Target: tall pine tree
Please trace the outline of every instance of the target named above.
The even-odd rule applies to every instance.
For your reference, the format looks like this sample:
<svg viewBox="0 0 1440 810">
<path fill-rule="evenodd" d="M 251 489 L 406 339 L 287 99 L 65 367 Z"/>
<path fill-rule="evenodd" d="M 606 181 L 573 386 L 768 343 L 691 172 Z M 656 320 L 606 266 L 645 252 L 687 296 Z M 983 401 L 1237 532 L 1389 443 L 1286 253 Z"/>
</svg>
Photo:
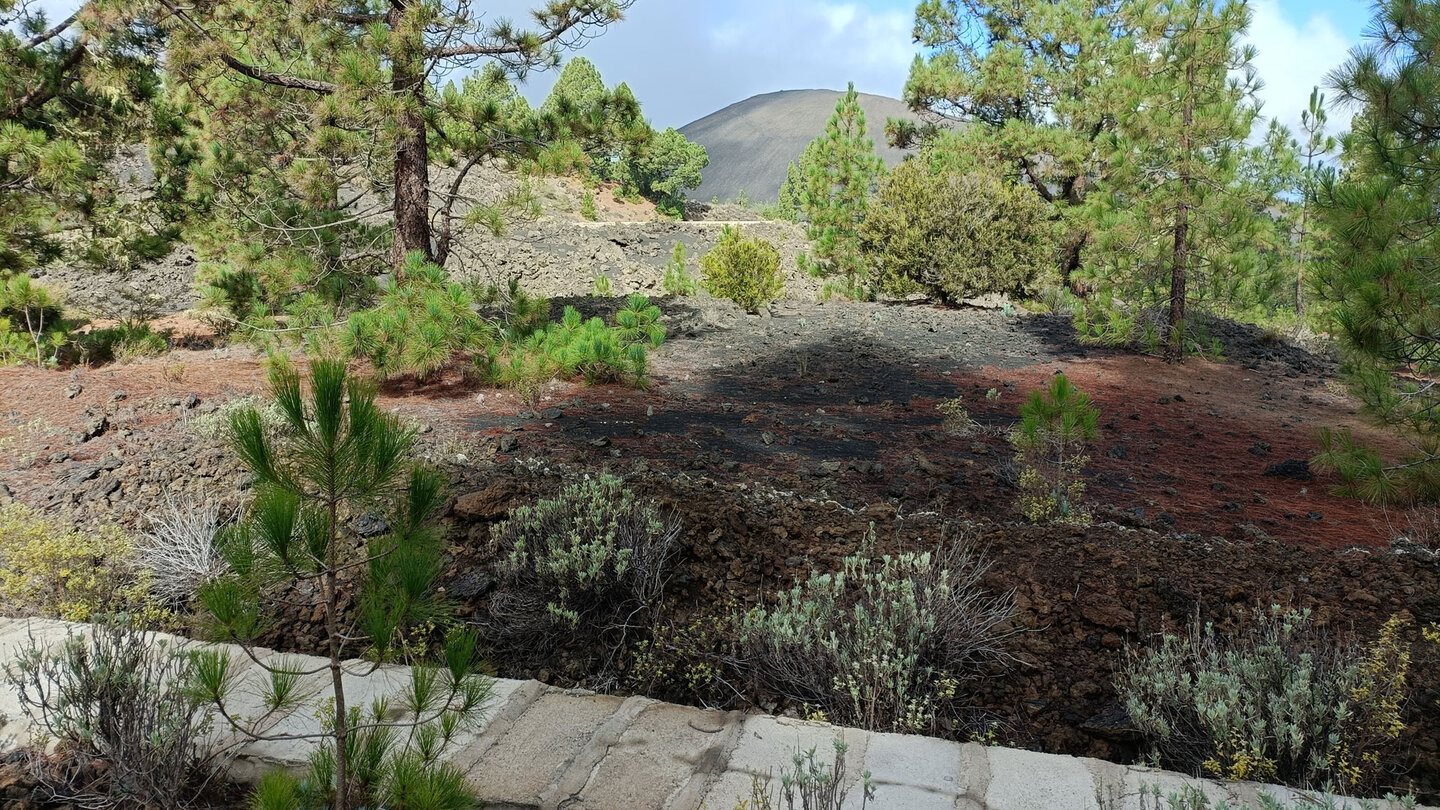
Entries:
<svg viewBox="0 0 1440 810">
<path fill-rule="evenodd" d="M 925 0 L 916 8 L 915 39 L 926 51 L 914 59 L 903 97 L 912 110 L 966 126 L 952 129 L 945 137 L 953 142 L 949 148 L 970 153 L 983 164 L 997 164 L 1028 185 L 1068 223 L 1060 266 L 1064 278 L 1079 268 L 1092 228 L 1077 212 L 1097 182 L 1104 182 L 1108 152 L 1103 142 L 1116 123 L 1115 100 L 1111 92 L 1116 57 L 1125 29 L 1121 0 Z M 891 140 L 901 145 L 941 135 L 939 128 L 892 120 L 887 127 Z"/>
<path fill-rule="evenodd" d="M 1092 205 L 1096 212 L 1098 249 L 1089 254 L 1101 276 L 1127 287 L 1133 304 L 1145 305 L 1144 295 L 1164 286 L 1166 313 L 1161 330 L 1168 360 L 1181 360 L 1192 282 L 1215 280 L 1253 271 L 1257 255 L 1246 249 L 1268 202 L 1248 198 L 1238 178 L 1246 154 L 1245 143 L 1258 112 L 1253 93 L 1257 81 L 1250 64 L 1254 49 L 1239 44 L 1251 17 L 1245 0 L 1135 0 L 1124 7 L 1128 34 L 1123 57 L 1115 63 L 1121 79 L 1113 87 L 1114 132 L 1108 137 L 1109 189 Z"/>
<path fill-rule="evenodd" d="M 1307 110 L 1302 111 L 1302 127 L 1306 135 L 1305 144 L 1299 149 L 1299 156 L 1303 163 L 1299 172 L 1299 189 L 1301 197 L 1296 239 L 1295 311 L 1298 316 L 1305 315 L 1305 265 L 1314 254 L 1319 235 L 1311 215 L 1321 182 L 1333 170 L 1325 163 L 1325 158 L 1337 149 L 1337 140 L 1327 133 L 1328 117 L 1324 95 L 1318 86 L 1312 89 Z"/>
<path fill-rule="evenodd" d="M 866 117 L 852 82 L 827 123 L 824 133 L 810 143 L 795 164 L 800 186 L 798 192 L 792 185 L 789 190 L 807 224 L 808 235 L 813 242 L 814 260 L 807 262 L 814 273 L 823 276 L 843 276 L 850 294 L 865 293 L 867 284 L 866 263 L 861 251 L 859 229 L 865 217 L 869 197 L 886 168 L 867 133 Z"/>
<path fill-rule="evenodd" d="M 145 139 L 151 101 L 160 89 L 156 70 L 160 41 L 154 20 L 140 3 L 117 0 L 94 0 L 82 4 L 65 19 L 49 19 L 39 3 L 0 0 L 0 276 L 43 265 L 58 258 L 108 269 L 126 265 L 153 249 L 163 222 L 145 220 L 137 202 L 121 193 L 117 178 L 103 166 L 121 146 Z"/>
<path fill-rule="evenodd" d="M 1369 41 L 1329 78 L 1342 100 L 1360 110 L 1344 143 L 1343 174 L 1320 183 L 1317 214 L 1330 235 L 1324 260 L 1316 264 L 1317 287 L 1332 307 L 1338 335 L 1346 351 L 1346 370 L 1370 413 L 1384 423 L 1399 427 L 1414 443 L 1414 454 L 1393 464 L 1343 434 L 1323 434 L 1320 464 L 1338 471 L 1356 493 L 1374 501 L 1440 501 L 1440 238 L 1440 3 L 1435 0 L 1387 0 L 1379 4 Z"/>
<path fill-rule="evenodd" d="M 279 3 L 248 0 L 157 1 L 168 13 L 170 44 L 167 65 L 174 79 L 188 87 L 193 101 L 205 109 L 212 150 L 211 172 L 228 174 L 228 192 L 243 198 L 253 189 L 261 198 L 259 211 L 240 209 L 263 227 L 288 229 L 295 243 L 314 243 L 340 223 L 384 220 L 390 263 L 401 273 L 408 253 L 437 258 L 432 223 L 431 163 L 452 148 L 434 128 L 436 94 L 431 83 L 451 72 L 496 64 L 515 76 L 558 64 L 561 49 L 578 46 L 619 19 L 632 0 L 550 0 L 531 12 L 532 28 L 520 28 L 469 0 L 363 0 L 341 3 L 319 0 Z M 382 202 L 373 210 L 357 211 L 351 206 L 365 195 Z M 372 243 L 358 252 L 371 255 L 383 246 Z M 323 210 L 318 225 L 308 213 Z M 510 141 L 509 133 L 495 133 L 499 141 Z M 223 172 L 224 166 L 238 164 L 239 171 Z"/>
</svg>

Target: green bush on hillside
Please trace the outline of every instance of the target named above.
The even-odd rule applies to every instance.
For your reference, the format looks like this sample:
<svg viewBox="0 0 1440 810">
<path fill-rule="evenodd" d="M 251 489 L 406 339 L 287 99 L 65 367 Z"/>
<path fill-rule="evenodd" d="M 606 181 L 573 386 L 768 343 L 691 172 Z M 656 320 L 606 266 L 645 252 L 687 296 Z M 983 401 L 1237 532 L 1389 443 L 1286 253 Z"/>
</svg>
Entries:
<svg viewBox="0 0 1440 810">
<path fill-rule="evenodd" d="M 430 378 L 447 366 L 457 353 L 483 348 L 493 331 L 477 314 L 473 298 L 463 286 L 450 281 L 442 269 L 425 261 L 418 254 L 410 257 L 403 279 L 395 282 L 381 297 L 376 308 L 352 314 L 342 337 L 342 345 L 349 353 L 366 357 L 383 377 L 413 374 L 422 380 Z"/>
<path fill-rule="evenodd" d="M 560 320 L 542 329 L 494 342 L 477 362 L 481 369 L 481 376 L 490 382 L 519 388 L 527 400 L 532 399 L 539 384 L 554 377 L 571 378 L 578 376 L 590 384 L 620 383 L 644 387 L 647 381 L 648 349 L 663 345 L 666 330 L 659 322 L 662 312 L 643 295 L 631 295 L 626 300 L 626 306 L 616 313 L 613 326 L 598 317 L 586 319 L 573 307 L 567 306 Z"/>
<path fill-rule="evenodd" d="M 763 238 L 744 238 L 739 228 L 725 225 L 716 246 L 701 259 L 704 288 L 713 295 L 730 299 L 752 314 L 779 296 L 784 286 L 780 270 L 780 254 L 773 244 Z"/>
<path fill-rule="evenodd" d="M 1055 253 L 1050 210 L 1031 189 L 992 176 L 930 165 L 928 161 L 917 159 L 905 162 L 884 179 L 861 227 L 861 235 L 882 286 L 896 293 L 917 289 L 951 302 L 990 293 L 1022 294 L 1028 291 L 1042 272 L 1053 264 Z"/>
</svg>

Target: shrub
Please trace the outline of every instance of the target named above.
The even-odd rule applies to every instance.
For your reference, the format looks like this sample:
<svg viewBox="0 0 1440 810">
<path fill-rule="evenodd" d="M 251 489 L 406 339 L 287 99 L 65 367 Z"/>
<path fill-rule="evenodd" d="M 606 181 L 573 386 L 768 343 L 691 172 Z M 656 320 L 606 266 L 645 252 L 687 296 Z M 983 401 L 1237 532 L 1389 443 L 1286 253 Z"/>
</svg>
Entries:
<svg viewBox="0 0 1440 810">
<path fill-rule="evenodd" d="M 497 339 L 501 341 L 517 341 L 545 328 L 549 321 L 550 305 L 548 299 L 531 295 L 520 286 L 518 278 L 511 278 L 506 285 L 491 284 L 474 288 L 472 294 L 479 305 L 487 310 L 487 317 L 491 318 L 497 332 Z"/>
<path fill-rule="evenodd" d="M 626 673 L 626 689 L 632 692 L 672 702 L 712 706 L 721 704 L 735 694 L 734 687 L 725 680 L 729 662 L 734 660 L 733 637 L 729 621 L 722 615 L 705 615 L 683 625 L 663 624 L 655 627 L 650 636 L 635 643 L 633 656 Z"/>
<path fill-rule="evenodd" d="M 592 192 L 587 191 L 583 194 L 579 209 L 581 216 L 588 221 L 595 221 L 598 216 L 595 197 Z"/>
<path fill-rule="evenodd" d="M 479 348 L 488 343 L 488 326 L 479 319 L 471 294 L 464 286 L 451 282 L 441 268 L 425 261 L 418 253 L 409 257 L 403 280 L 398 280 L 383 294 L 376 308 L 351 315 L 341 344 L 348 353 L 368 358 L 379 374 L 388 379 L 410 373 L 422 380 L 429 379 L 448 365 L 457 353 Z"/>
<path fill-rule="evenodd" d="M 1356 802 L 1323 791 L 1316 795 L 1297 794 L 1285 799 L 1279 798 L 1258 790 L 1255 805 L 1240 799 L 1238 804 L 1232 804 L 1226 798 L 1214 802 L 1202 788 L 1195 785 L 1182 784 L 1179 791 L 1164 791 L 1158 784 L 1141 785 L 1138 798 L 1138 810 L 1382 810 L 1381 800 L 1361 798 Z M 1417 804 L 1413 797 L 1388 794 L 1384 797 L 1384 806 L 1390 810 L 1416 810 Z"/>
<path fill-rule="evenodd" d="M 863 550 L 846 558 L 839 573 L 812 573 L 807 581 L 779 594 L 774 608 L 754 608 L 741 619 L 741 650 L 762 688 L 820 710 L 830 722 L 883 731 L 918 731 L 931 728 L 942 705 L 954 698 L 961 682 L 979 676 L 982 667 L 1004 657 L 1002 643 L 1009 633 L 1001 628 L 1013 611 L 1013 597 L 988 594 L 979 583 L 988 565 L 964 543 L 951 543 L 930 552 L 879 557 Z"/>
<path fill-rule="evenodd" d="M 603 274 L 597 274 L 592 283 L 591 297 L 610 297 L 614 295 L 614 288 L 613 283 L 609 277 Z"/>
<path fill-rule="evenodd" d="M 1279 782 L 1306 787 L 1332 783 L 1347 793 L 1372 787 L 1384 764 L 1385 750 L 1403 730 L 1401 715 L 1410 651 L 1400 638 L 1404 623 L 1396 617 L 1385 625 L 1375 643 L 1365 646 L 1329 638 L 1315 627 L 1309 613 L 1275 607 L 1257 612 L 1250 624 L 1225 634 L 1196 620 L 1187 639 L 1165 634 L 1157 647 L 1142 651 L 1130 650 L 1116 686 L 1134 723 L 1141 730 L 1152 757 L 1164 768 L 1236 779 Z"/>
<path fill-rule="evenodd" d="M 219 440 L 227 436 L 231 419 L 235 414 L 252 410 L 257 412 L 264 427 L 273 434 L 283 426 L 283 413 L 272 403 L 265 403 L 259 396 L 247 395 L 224 400 L 215 410 L 191 417 L 187 423 L 189 430 L 204 439 Z"/>
<path fill-rule="evenodd" d="M 963 397 L 950 398 L 937 404 L 936 409 L 943 415 L 943 426 L 948 434 L 960 437 L 970 436 L 981 428 L 980 424 L 970 416 L 969 410 L 965 407 Z"/>
<path fill-rule="evenodd" d="M 138 566 L 152 573 L 152 592 L 159 598 L 176 605 L 184 605 L 192 599 L 200 587 L 227 571 L 215 540 L 223 525 L 218 501 L 192 497 L 176 500 L 167 493 L 164 506 L 147 515 L 151 527 L 136 545 L 135 554 Z"/>
<path fill-rule="evenodd" d="M 567 306 L 560 321 L 519 340 L 494 344 L 488 352 L 482 373 L 487 379 L 538 394 L 539 385 L 555 376 L 573 377 L 579 375 L 589 384 L 621 383 L 643 386 L 646 382 L 649 349 L 663 344 L 666 329 L 659 322 L 662 313 L 642 295 L 631 295 L 626 300 L 626 306 L 616 313 L 614 326 L 608 326 L 598 316 L 586 320 L 575 308 Z"/>
<path fill-rule="evenodd" d="M 1049 209 L 1031 189 L 987 174 L 966 173 L 954 168 L 934 169 L 922 158 L 901 163 L 882 183 L 861 228 L 862 238 L 883 286 L 896 292 L 917 287 L 950 302 L 990 293 L 1022 294 L 1028 290 L 1041 272 L 1054 263 L 1054 249 Z"/>
<path fill-rule="evenodd" d="M 204 788 L 226 748 L 212 744 L 209 702 L 192 688 L 194 666 L 190 657 L 182 650 L 122 618 L 112 618 L 95 625 L 88 634 L 71 630 L 57 647 L 41 646 L 33 637 L 4 671 L 25 715 L 59 745 L 52 759 L 37 753 L 34 771 L 53 800 L 89 807 L 152 808 L 171 810 L 188 807 Z M 94 761 L 105 763 L 97 780 Z"/>
<path fill-rule="evenodd" d="M 687 296 L 694 295 L 698 290 L 698 284 L 688 270 L 686 249 L 683 242 L 677 242 L 671 258 L 667 263 L 662 281 L 662 289 L 667 295 L 676 296 Z"/>
<path fill-rule="evenodd" d="M 79 350 L 85 360 L 93 362 L 106 362 L 111 361 L 128 362 L 141 358 L 162 355 L 169 347 L 168 335 L 154 332 L 148 322 L 132 320 L 121 322 L 111 326 L 95 330 L 79 338 Z"/>
<path fill-rule="evenodd" d="M 10 613 L 53 617 L 71 621 L 87 621 L 96 615 L 119 611 L 132 613 L 151 622 L 168 618 L 152 599 L 149 577 L 140 575 L 134 566 L 131 540 L 114 525 L 83 531 L 61 525 L 18 503 L 0 508 L 0 595 Z"/>
<path fill-rule="evenodd" d="M 1085 451 L 1089 442 L 1098 436 L 1097 424 L 1099 412 L 1088 396 L 1073 385 L 1064 374 L 1056 374 L 1047 390 L 1033 392 L 1020 409 L 1020 423 L 1011 433 L 1010 440 L 1016 451 L 1016 460 L 1021 468 L 1019 483 L 1021 492 L 1016 504 L 1017 510 L 1033 522 L 1050 521 L 1086 522 L 1088 517 L 1080 502 L 1085 486 L 1079 476 L 1088 461 Z"/>
<path fill-rule="evenodd" d="M 676 518 L 641 500 L 616 477 L 604 475 L 564 487 L 555 497 L 520 509 L 492 530 L 492 542 L 500 555 L 499 572 L 505 587 L 491 600 L 494 636 L 504 646 L 541 655 L 551 650 L 564 638 L 573 642 L 576 650 L 613 652 L 625 649 L 627 636 L 640 626 L 648 627 L 672 572 L 681 527 Z M 607 660 L 587 670 L 603 681 L 615 677 L 614 660 Z"/>
<path fill-rule="evenodd" d="M 744 238 L 739 229 L 728 225 L 723 228 L 716 246 L 701 259 L 704 288 L 713 295 L 730 299 L 748 311 L 754 313 L 779 296 L 783 288 L 778 250 L 769 241 L 759 238 Z"/>
<path fill-rule="evenodd" d="M 851 789 L 846 764 L 848 745 L 838 738 L 832 741 L 834 752 L 833 761 L 828 765 L 818 759 L 816 748 L 795 753 L 787 766 L 781 766 L 779 788 L 773 786 L 773 775 L 752 778 L 751 797 L 741 802 L 735 810 L 840 810 L 854 805 L 845 803 Z M 858 785 L 861 789 L 860 810 L 864 810 L 875 796 L 875 786 L 868 771 L 862 774 Z"/>
</svg>

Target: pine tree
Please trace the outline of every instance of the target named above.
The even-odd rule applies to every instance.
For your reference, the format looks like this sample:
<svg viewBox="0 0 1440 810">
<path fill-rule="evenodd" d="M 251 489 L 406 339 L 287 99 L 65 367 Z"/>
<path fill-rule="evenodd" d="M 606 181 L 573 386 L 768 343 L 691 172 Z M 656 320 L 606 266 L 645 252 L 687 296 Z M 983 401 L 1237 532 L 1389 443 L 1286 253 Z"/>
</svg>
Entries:
<svg viewBox="0 0 1440 810">
<path fill-rule="evenodd" d="M 443 501 L 440 473 L 410 464 L 407 457 L 416 434 L 376 406 L 374 387 L 348 375 L 343 361 L 323 360 L 312 364 L 308 397 L 295 370 L 278 367 L 271 376 L 272 393 L 284 420 L 278 436 L 266 428 L 254 408 L 236 414 L 229 423 L 233 448 L 259 481 L 247 517 L 222 538 L 221 546 L 231 572 L 203 586 L 198 599 L 212 615 L 220 641 L 241 643 L 265 677 L 265 717 L 238 717 L 229 703 L 236 672 L 228 654 L 215 648 L 196 658 L 200 689 L 223 709 L 222 715 L 238 732 L 256 739 L 320 742 L 305 781 L 280 770 L 266 776 L 251 803 L 259 810 L 353 810 L 360 807 L 409 807 L 407 796 L 429 794 L 436 807 L 470 806 L 461 773 L 443 760 L 460 730 L 483 710 L 491 682 L 476 672 L 476 636 L 456 631 L 445 642 L 443 666 L 413 661 L 412 682 L 393 705 L 358 706 L 347 700 L 346 678 L 365 678 L 394 656 L 409 629 L 443 617 L 434 583 L 443 566 L 444 540 L 428 522 Z M 256 658 L 252 644 L 281 610 L 314 609 L 323 617 L 324 665 L 304 672 L 283 657 Z M 273 720 L 298 706 L 301 678 L 324 674 L 334 709 L 322 733 L 276 733 Z M 385 534 L 357 542 L 343 527 L 360 511 L 390 505 Z"/>
<path fill-rule="evenodd" d="M 1311 92 L 1307 110 L 1302 111 L 1302 127 L 1306 135 L 1305 143 L 1298 155 L 1304 162 L 1300 172 L 1300 209 L 1296 238 L 1295 310 L 1298 317 L 1305 315 L 1304 270 L 1317 236 L 1311 220 L 1311 214 L 1320 182 L 1331 170 L 1324 162 L 1324 158 L 1335 151 L 1337 143 L 1334 137 L 1327 134 L 1328 115 L 1325 106 L 1325 97 L 1317 86 Z"/>
<path fill-rule="evenodd" d="M 102 166 L 119 147 L 145 138 L 151 101 L 160 89 L 156 69 L 160 39 L 153 20 L 135 3 L 118 0 L 85 2 L 64 20 L 50 21 L 38 3 L 0 0 L 0 275 L 28 270 L 63 257 L 74 262 L 107 269 L 122 268 L 163 245 L 159 222 L 149 222 L 140 204 L 119 194 L 117 179 Z"/>
<path fill-rule="evenodd" d="M 800 222 L 801 214 L 800 196 L 802 184 L 796 162 L 792 161 L 787 165 L 787 177 L 780 187 L 775 211 L 777 216 L 781 219 L 792 222 Z"/>
<path fill-rule="evenodd" d="M 1078 210 L 1098 182 L 1104 182 L 1109 154 L 1103 143 L 1117 120 L 1112 85 L 1114 63 L 1126 31 L 1120 0 L 1015 0 L 1001 4 L 990 0 L 923 0 L 916 10 L 915 39 L 926 51 L 915 58 L 903 95 L 908 105 L 921 115 L 966 125 L 949 130 L 892 119 L 886 127 L 892 141 L 900 146 L 945 135 L 955 152 L 968 152 L 980 161 L 994 164 L 1029 186 L 1067 221 L 1060 268 L 1065 279 L 1080 266 L 1093 226 Z"/>
<path fill-rule="evenodd" d="M 827 123 L 825 132 L 809 144 L 796 163 L 801 186 L 798 194 L 800 210 L 806 220 L 808 235 L 814 243 L 815 262 L 810 263 L 814 273 L 824 276 L 842 275 L 851 292 L 861 292 L 866 283 L 866 268 L 859 242 L 859 227 L 864 220 L 870 194 L 885 170 L 884 163 L 875 151 L 873 142 L 867 135 L 866 117 L 852 82 Z"/>
<path fill-rule="evenodd" d="M 565 106 L 584 110 L 594 108 L 605 102 L 609 95 L 600 73 L 592 61 L 582 56 L 576 56 L 567 62 L 541 109 L 542 113 L 559 115 Z"/>
<path fill-rule="evenodd" d="M 541 108 L 541 113 L 555 118 L 565 126 L 564 136 L 577 142 L 590 160 L 590 168 L 596 179 L 620 182 L 627 192 L 641 195 L 674 209 L 686 190 L 698 187 L 701 181 L 700 171 L 709 163 L 703 146 L 691 142 L 673 128 L 657 133 L 642 116 L 640 104 L 627 84 L 623 82 L 608 91 L 598 69 L 585 57 L 576 57 L 569 62 Z"/>
<path fill-rule="evenodd" d="M 210 0 L 187 4 L 157 0 L 167 13 L 169 47 L 166 66 L 174 82 L 187 88 L 186 100 L 206 109 L 204 124 L 213 153 L 207 173 L 229 177 L 228 192 L 240 198 L 259 196 L 258 206 L 237 205 L 243 214 L 270 227 L 288 231 L 298 244 L 312 244 L 334 226 L 384 217 L 389 248 L 375 240 L 358 252 L 367 256 L 384 251 L 397 272 L 403 272 L 405 256 L 414 250 L 436 259 L 432 227 L 431 162 L 446 159 L 453 146 L 437 136 L 434 125 L 436 94 L 430 82 L 451 72 L 496 63 L 514 76 L 557 65 L 561 48 L 579 45 L 619 19 L 632 0 L 554 0 L 531 12 L 534 30 L 521 29 L 467 0 L 424 2 L 420 0 L 371 0 L 339 4 L 318 0 L 276 4 L 257 0 Z M 514 143 L 513 134 L 500 132 L 471 146 Z"/>
<path fill-rule="evenodd" d="M 696 188 L 702 183 L 702 171 L 709 163 L 708 154 L 703 146 L 692 142 L 672 127 L 660 132 L 654 132 L 648 140 L 637 148 L 628 163 L 629 180 L 643 196 L 663 200 L 680 200 L 686 191 Z"/>
<path fill-rule="evenodd" d="M 1391 464 L 1344 433 L 1322 435 L 1320 466 L 1336 469 L 1355 493 L 1374 501 L 1440 500 L 1440 389 L 1435 382 L 1440 366 L 1440 189 L 1440 3 L 1435 0 L 1388 0 L 1378 5 L 1370 43 L 1352 52 L 1350 59 L 1329 78 L 1342 101 L 1360 109 L 1344 142 L 1344 172 L 1338 177 L 1323 177 L 1318 187 L 1317 214 L 1329 237 L 1323 259 L 1314 265 L 1318 291 L 1333 308 L 1336 332 L 1346 353 L 1346 371 L 1369 412 L 1381 422 L 1401 429 L 1415 445 L 1412 456 Z"/>
<path fill-rule="evenodd" d="M 1240 169 L 1246 156 L 1245 142 L 1258 111 L 1253 95 L 1255 76 L 1249 65 L 1254 49 L 1238 44 L 1249 24 L 1250 12 L 1243 0 L 1138 0 L 1124 7 L 1129 34 L 1124 58 L 1116 63 L 1121 77 L 1114 90 L 1115 131 L 1107 138 L 1110 187 L 1095 209 L 1101 211 L 1098 260 L 1103 277 L 1139 285 L 1137 292 L 1153 290 L 1167 279 L 1166 316 L 1160 332 L 1170 361 L 1182 359 L 1192 282 L 1223 279 L 1252 271 L 1256 254 L 1243 248 L 1253 240 L 1247 229 L 1264 214 L 1265 203 L 1240 195 Z"/>
</svg>

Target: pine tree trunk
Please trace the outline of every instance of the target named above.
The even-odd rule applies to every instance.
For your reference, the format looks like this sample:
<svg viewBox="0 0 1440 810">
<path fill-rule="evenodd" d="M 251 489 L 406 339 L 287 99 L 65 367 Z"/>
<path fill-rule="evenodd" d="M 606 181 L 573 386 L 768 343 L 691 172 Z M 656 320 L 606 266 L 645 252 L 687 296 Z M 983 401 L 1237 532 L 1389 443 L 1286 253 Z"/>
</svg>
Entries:
<svg viewBox="0 0 1440 810">
<path fill-rule="evenodd" d="M 1297 318 L 1303 318 L 1304 312 L 1303 284 L 1306 255 L 1306 249 L 1308 202 L 1302 206 L 1299 231 L 1299 245 L 1295 285 L 1296 312 Z"/>
<path fill-rule="evenodd" d="M 332 496 L 328 504 L 328 517 L 329 523 L 326 568 L 322 578 L 322 591 L 335 713 L 333 738 L 335 746 L 336 777 L 334 810 L 351 810 L 350 779 L 348 756 L 349 737 L 346 699 L 343 680 L 341 634 L 338 620 L 339 602 L 337 577 L 338 565 L 336 528 L 338 517 L 338 501 Z"/>
<path fill-rule="evenodd" d="M 1168 324 L 1168 341 L 1165 358 L 1169 362 L 1180 362 L 1184 357 L 1183 331 L 1186 315 L 1189 216 L 1194 180 L 1192 168 L 1195 68 L 1193 60 L 1186 66 L 1186 94 L 1183 114 L 1182 163 L 1180 182 L 1180 198 L 1176 211 Z"/>
<path fill-rule="evenodd" d="M 387 22 L 394 36 L 391 53 L 392 90 L 401 104 L 396 123 L 398 130 L 394 168 L 394 228 L 392 260 L 397 279 L 401 278 L 406 254 L 417 251 L 433 262 L 434 254 L 431 237 L 428 184 L 428 144 L 424 114 L 426 86 L 422 53 L 423 43 L 399 30 L 414 0 L 392 0 Z"/>
</svg>

